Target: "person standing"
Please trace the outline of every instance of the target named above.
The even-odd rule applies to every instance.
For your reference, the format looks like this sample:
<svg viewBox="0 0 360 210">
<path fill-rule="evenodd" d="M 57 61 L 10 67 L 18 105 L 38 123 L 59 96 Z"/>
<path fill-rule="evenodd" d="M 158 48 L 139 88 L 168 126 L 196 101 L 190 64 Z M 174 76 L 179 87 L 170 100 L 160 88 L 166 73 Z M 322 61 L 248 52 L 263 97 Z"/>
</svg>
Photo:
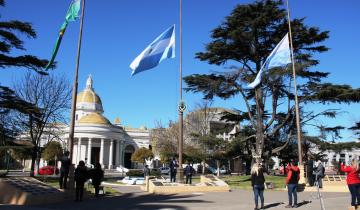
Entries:
<svg viewBox="0 0 360 210">
<path fill-rule="evenodd" d="M 251 171 L 251 182 L 254 194 L 255 207 L 254 210 L 259 210 L 258 207 L 258 198 L 260 197 L 261 204 L 261 208 L 259 209 L 264 209 L 264 186 L 265 180 L 263 172 L 264 172 L 263 169 L 260 164 L 256 163 L 254 164 L 253 165 Z"/>
<path fill-rule="evenodd" d="M 144 178 L 145 178 L 150 175 L 150 168 L 149 170 L 148 165 L 145 165 L 143 172 L 144 172 Z"/>
<path fill-rule="evenodd" d="M 340 167 L 341 171 L 345 172 L 347 173 L 347 177 L 346 179 L 349 190 L 351 194 L 351 206 L 354 206 L 355 210 L 360 204 L 360 184 L 359 171 L 360 173 L 359 163 L 357 159 L 352 159 L 352 163 L 351 166 L 344 166 L 344 163 L 341 163 Z"/>
<path fill-rule="evenodd" d="M 186 178 L 186 184 L 192 184 L 192 176 L 194 172 L 194 170 L 192 166 L 191 167 L 190 163 L 188 163 L 184 170 L 184 171 Z"/>
<path fill-rule="evenodd" d="M 91 180 L 95 190 L 95 197 L 98 197 L 99 195 L 99 189 L 102 181 L 104 177 L 104 172 L 101 167 L 101 165 L 100 163 L 96 163 L 95 166 L 95 168 L 91 170 L 91 176 L 90 176 L 92 180 Z"/>
<path fill-rule="evenodd" d="M 76 192 L 76 197 L 75 201 L 82 201 L 84 188 L 84 183 L 87 181 L 88 177 L 88 172 L 84 161 L 79 161 L 78 167 L 75 170 L 75 174 Z"/>
<path fill-rule="evenodd" d="M 314 186 L 314 163 L 312 159 L 309 159 L 307 163 L 307 171 L 306 169 L 307 174 L 307 178 L 309 186 Z"/>
<path fill-rule="evenodd" d="M 169 165 L 170 165 L 170 182 L 176 182 L 176 176 L 178 164 L 177 163 L 175 157 L 174 157 L 171 161 Z"/>
<path fill-rule="evenodd" d="M 292 162 L 289 168 L 288 174 L 287 175 L 286 182 L 288 190 L 288 205 L 284 207 L 286 208 L 296 208 L 298 207 L 297 202 L 297 190 L 298 182 L 300 178 L 300 171 L 297 165 L 297 162 L 293 161 L 295 162 Z"/>
<path fill-rule="evenodd" d="M 63 156 L 60 159 L 61 164 L 60 171 L 60 176 L 59 183 L 60 189 L 67 189 L 67 180 L 69 172 L 70 164 L 71 164 L 69 156 L 69 151 L 65 151 Z"/>
<path fill-rule="evenodd" d="M 317 165 L 316 169 L 314 173 L 315 173 L 315 179 L 317 183 L 319 188 L 322 188 L 323 187 L 322 182 L 323 176 L 324 178 L 325 169 L 320 160 L 319 160 L 317 164 Z"/>
</svg>

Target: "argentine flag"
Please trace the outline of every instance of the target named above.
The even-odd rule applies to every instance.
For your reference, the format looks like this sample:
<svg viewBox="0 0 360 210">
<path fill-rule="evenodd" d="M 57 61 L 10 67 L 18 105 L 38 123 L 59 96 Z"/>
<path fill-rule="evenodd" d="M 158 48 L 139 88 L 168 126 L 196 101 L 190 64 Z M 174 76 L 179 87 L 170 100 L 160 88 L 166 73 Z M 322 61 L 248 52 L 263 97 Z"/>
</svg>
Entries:
<svg viewBox="0 0 360 210">
<path fill-rule="evenodd" d="M 142 51 L 140 55 L 138 55 L 130 65 L 130 67 L 133 71 L 132 72 L 132 76 L 138 73 L 155 67 L 163 60 L 167 58 L 175 58 L 175 24 L 165 31 L 159 36 L 147 47 Z"/>
<path fill-rule="evenodd" d="M 290 50 L 289 45 L 289 41 L 288 32 L 279 43 L 273 50 L 267 58 L 265 62 L 260 70 L 257 75 L 255 79 L 252 83 L 247 86 L 250 88 L 254 88 L 259 84 L 260 84 L 263 71 L 266 70 L 276 67 L 283 66 L 289 63 L 291 63 Z"/>
</svg>

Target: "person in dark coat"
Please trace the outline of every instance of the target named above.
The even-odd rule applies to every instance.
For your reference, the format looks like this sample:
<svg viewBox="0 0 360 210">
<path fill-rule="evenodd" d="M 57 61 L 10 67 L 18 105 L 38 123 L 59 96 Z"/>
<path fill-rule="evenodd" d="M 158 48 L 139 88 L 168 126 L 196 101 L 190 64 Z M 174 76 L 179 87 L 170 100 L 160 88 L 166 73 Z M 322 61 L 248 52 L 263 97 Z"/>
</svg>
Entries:
<svg viewBox="0 0 360 210">
<path fill-rule="evenodd" d="M 78 167 L 75 170 L 75 174 L 76 192 L 76 197 L 75 201 L 82 201 L 84 188 L 84 183 L 87 181 L 88 177 L 88 172 L 84 161 L 79 161 Z"/>
<path fill-rule="evenodd" d="M 264 191 L 265 187 L 264 186 L 265 180 L 264 175 L 264 171 L 261 165 L 257 163 L 256 163 L 252 166 L 251 173 L 251 182 L 253 189 L 254 194 L 255 206 L 254 210 L 258 210 L 258 199 L 260 196 L 261 204 L 261 209 L 264 209 Z"/>
<path fill-rule="evenodd" d="M 314 186 L 314 176 L 313 172 L 314 168 L 314 161 L 311 159 L 309 159 L 307 165 L 307 179 L 310 186 Z"/>
<path fill-rule="evenodd" d="M 175 157 L 171 160 L 171 161 L 169 165 L 170 169 L 170 182 L 176 182 L 176 177 L 177 169 L 178 165 L 176 160 Z"/>
<path fill-rule="evenodd" d="M 60 189 L 66 189 L 67 187 L 67 180 L 69 172 L 69 168 L 71 164 L 69 156 L 69 152 L 67 151 L 65 151 L 63 156 L 60 159 L 61 165 L 60 172 L 60 176 L 59 183 Z"/>
<path fill-rule="evenodd" d="M 90 176 L 92 180 L 92 185 L 94 186 L 95 192 L 95 197 L 98 197 L 99 195 L 99 188 L 104 177 L 104 172 L 101 167 L 101 165 L 100 163 L 96 163 L 95 166 L 95 168 L 91 170 L 91 174 Z"/>
<path fill-rule="evenodd" d="M 186 177 L 186 184 L 192 184 L 192 176 L 194 172 L 194 170 L 192 166 L 191 167 L 190 163 L 188 163 L 184 170 L 184 173 Z"/>
<path fill-rule="evenodd" d="M 322 161 L 318 161 L 316 169 L 314 172 L 315 174 L 315 179 L 317 182 L 319 188 L 322 188 L 322 180 L 324 177 L 325 173 L 325 169 L 321 162 Z"/>
<path fill-rule="evenodd" d="M 149 165 L 145 165 L 143 172 L 144 172 L 144 178 L 147 178 L 145 177 L 150 176 L 150 170 L 148 166 Z"/>
</svg>

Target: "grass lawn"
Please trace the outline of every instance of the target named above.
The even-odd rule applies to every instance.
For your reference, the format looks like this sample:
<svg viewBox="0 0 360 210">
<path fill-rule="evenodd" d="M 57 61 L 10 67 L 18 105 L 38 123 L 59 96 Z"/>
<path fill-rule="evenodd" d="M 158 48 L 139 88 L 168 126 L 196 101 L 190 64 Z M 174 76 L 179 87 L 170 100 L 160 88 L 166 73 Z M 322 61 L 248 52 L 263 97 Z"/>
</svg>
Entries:
<svg viewBox="0 0 360 210">
<path fill-rule="evenodd" d="M 117 181 L 122 179 L 118 178 L 104 178 L 103 181 L 104 182 L 112 184 L 120 184 L 120 185 L 124 183 L 121 182 L 117 182 Z"/>
<path fill-rule="evenodd" d="M 221 179 L 228 183 L 229 186 L 234 189 L 252 189 L 251 182 L 251 176 L 249 175 L 245 176 L 227 176 L 221 177 Z M 277 189 L 281 189 L 285 188 L 285 177 L 283 176 L 265 176 L 265 182 L 272 182 L 275 190 Z"/>
<path fill-rule="evenodd" d="M 35 178 L 42 182 L 46 183 L 46 184 L 56 188 L 59 188 L 59 179 L 58 177 L 54 177 L 39 176 L 35 177 Z"/>
</svg>

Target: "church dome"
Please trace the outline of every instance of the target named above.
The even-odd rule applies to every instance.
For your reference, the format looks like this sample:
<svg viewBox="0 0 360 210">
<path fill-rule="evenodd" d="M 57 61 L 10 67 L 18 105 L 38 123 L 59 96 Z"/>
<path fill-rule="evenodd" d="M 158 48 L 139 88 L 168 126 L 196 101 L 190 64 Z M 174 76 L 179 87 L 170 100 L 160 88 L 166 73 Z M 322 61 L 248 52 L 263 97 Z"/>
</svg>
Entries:
<svg viewBox="0 0 360 210">
<path fill-rule="evenodd" d="M 80 92 L 77 96 L 77 102 L 80 103 L 94 103 L 102 105 L 101 99 L 100 98 L 93 90 L 89 89 L 85 89 L 84 91 Z"/>
<path fill-rule="evenodd" d="M 86 86 L 84 90 L 78 93 L 77 98 L 76 109 L 78 110 L 82 110 L 88 112 L 92 112 L 103 113 L 102 102 L 100 98 L 95 92 L 93 86 L 93 81 L 91 76 L 90 74 L 86 82 Z"/>
<path fill-rule="evenodd" d="M 78 123 L 81 124 L 96 124 L 111 125 L 110 121 L 100 114 L 96 113 L 92 113 L 85 116 L 84 116 L 78 120 Z"/>
</svg>

